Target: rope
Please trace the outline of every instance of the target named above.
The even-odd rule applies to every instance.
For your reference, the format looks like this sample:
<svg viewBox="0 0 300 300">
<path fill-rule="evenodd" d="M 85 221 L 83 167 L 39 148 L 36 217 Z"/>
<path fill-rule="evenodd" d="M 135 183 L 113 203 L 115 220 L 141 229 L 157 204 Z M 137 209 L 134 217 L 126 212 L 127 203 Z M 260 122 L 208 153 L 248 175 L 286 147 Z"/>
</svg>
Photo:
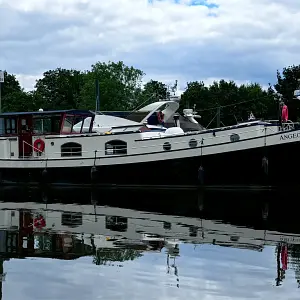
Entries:
<svg viewBox="0 0 300 300">
<path fill-rule="evenodd" d="M 140 104 L 130 112 L 128 113 L 130 114 L 126 115 L 126 119 L 127 118 L 133 114 L 134 112 L 139 111 L 137 110 L 144 106 L 144 104 L 148 102 L 150 100 L 155 97 L 155 94 L 153 94 L 143 102 Z"/>
<path fill-rule="evenodd" d="M 239 105 L 245 103 L 247 103 L 260 100 L 265 98 L 267 97 L 263 97 L 261 98 L 260 98 L 244 101 L 239 102 L 226 105 L 218 106 L 217 106 L 210 108 L 199 110 L 198 111 L 200 112 L 214 110 L 218 108 L 222 108 L 234 106 Z"/>
</svg>

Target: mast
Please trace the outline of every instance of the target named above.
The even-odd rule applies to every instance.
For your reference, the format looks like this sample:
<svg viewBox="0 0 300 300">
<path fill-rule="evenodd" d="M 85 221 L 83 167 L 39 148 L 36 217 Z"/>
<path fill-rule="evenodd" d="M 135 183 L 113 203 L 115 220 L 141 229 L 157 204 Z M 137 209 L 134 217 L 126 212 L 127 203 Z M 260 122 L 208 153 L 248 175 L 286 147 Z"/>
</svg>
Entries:
<svg viewBox="0 0 300 300">
<path fill-rule="evenodd" d="M 3 266 L 5 259 L 1 258 L 0 258 L 0 300 L 2 300 L 2 296 L 3 292 L 1 291 L 3 291 L 2 282 L 5 281 L 5 277 L 6 273 L 4 271 L 4 266 Z"/>
<path fill-rule="evenodd" d="M 276 286 L 280 286 L 281 279 L 281 275 L 280 260 L 281 245 L 279 243 L 277 246 L 277 257 L 276 255 L 277 260 L 276 258 L 277 264 L 277 271 Z"/>
<path fill-rule="evenodd" d="M 2 300 L 2 280 L 4 268 L 3 267 L 3 259 L 0 259 L 0 278 L 1 276 L 0 283 L 0 300 Z"/>
<path fill-rule="evenodd" d="M 294 97 L 299 100 L 300 100 L 300 79 L 296 80 L 298 81 L 298 86 L 296 90 L 294 90 Z"/>
<path fill-rule="evenodd" d="M 99 80 L 97 79 L 95 80 L 96 96 L 96 107 L 95 111 L 98 112 L 96 111 L 100 111 L 100 93 Z"/>
</svg>

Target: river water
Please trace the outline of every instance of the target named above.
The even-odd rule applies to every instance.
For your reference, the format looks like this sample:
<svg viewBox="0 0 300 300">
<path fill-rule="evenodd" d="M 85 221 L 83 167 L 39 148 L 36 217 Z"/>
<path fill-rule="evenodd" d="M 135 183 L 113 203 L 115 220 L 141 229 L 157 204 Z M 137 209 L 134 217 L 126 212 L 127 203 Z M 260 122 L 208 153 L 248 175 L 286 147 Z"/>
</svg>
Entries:
<svg viewBox="0 0 300 300">
<path fill-rule="evenodd" d="M 97 189 L 69 187 L 56 187 L 44 189 L 19 186 L 0 189 L 0 248 L 1 300 L 53 299 L 164 299 L 299 299 L 300 259 L 300 229 L 297 204 L 285 196 L 287 192 L 249 191 L 208 191 L 144 188 L 124 189 Z"/>
</svg>

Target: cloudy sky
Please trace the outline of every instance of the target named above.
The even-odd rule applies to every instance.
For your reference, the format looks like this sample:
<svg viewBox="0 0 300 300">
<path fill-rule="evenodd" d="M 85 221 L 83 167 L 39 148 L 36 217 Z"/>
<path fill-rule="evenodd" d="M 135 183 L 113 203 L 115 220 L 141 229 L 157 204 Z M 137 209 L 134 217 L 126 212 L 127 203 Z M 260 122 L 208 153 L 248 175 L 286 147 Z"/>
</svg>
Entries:
<svg viewBox="0 0 300 300">
<path fill-rule="evenodd" d="M 27 89 L 31 89 L 35 81 L 44 71 L 60 67 L 86 70 L 97 61 L 122 60 L 127 64 L 142 69 L 146 74 L 145 80 L 152 78 L 167 83 L 178 78 L 181 90 L 189 80 L 203 80 L 208 83 L 215 79 L 232 79 L 238 82 L 255 81 L 265 85 L 269 82 L 274 83 L 276 78 L 276 70 L 292 64 L 300 64 L 300 0 L 210 0 L 161 0 L 111 0 L 107 1 L 91 0 L 0 0 L 0 18 L 1 22 L 0 39 L 0 68 L 17 75 L 22 85 Z"/>
<path fill-rule="evenodd" d="M 98 299 L 112 299 L 181 300 L 185 299 L 226 300 L 259 299 L 273 300 L 288 299 L 293 300 L 299 299 L 299 291 L 293 270 L 288 270 L 285 278 L 281 287 L 275 287 L 276 269 L 276 260 L 273 247 L 267 248 L 262 252 L 258 252 L 206 245 L 200 246 L 194 250 L 194 245 L 181 245 L 180 250 L 180 256 L 176 261 L 179 282 L 174 274 L 174 268 L 169 269 L 171 274 L 167 274 L 166 256 L 165 251 L 161 253 L 144 253 L 143 257 L 136 260 L 121 263 L 122 267 L 115 266 L 97 266 L 93 264 L 91 257 L 86 257 L 73 261 L 68 261 L 45 259 L 32 259 L 20 260 L 14 259 L 4 263 L 4 270 L 7 274 L 3 287 L 3 300 L 17 299 L 28 300 L 35 299 L 48 300 L 63 299 L 67 300 Z M 179 283 L 179 288 L 175 287 Z"/>
</svg>

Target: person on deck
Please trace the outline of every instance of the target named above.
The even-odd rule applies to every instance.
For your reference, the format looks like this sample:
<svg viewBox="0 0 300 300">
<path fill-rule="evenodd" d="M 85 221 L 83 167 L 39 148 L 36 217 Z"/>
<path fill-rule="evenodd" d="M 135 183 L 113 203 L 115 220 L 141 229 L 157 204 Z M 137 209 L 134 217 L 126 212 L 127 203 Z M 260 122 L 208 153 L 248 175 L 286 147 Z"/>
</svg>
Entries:
<svg viewBox="0 0 300 300">
<path fill-rule="evenodd" d="M 281 116 L 282 118 L 282 122 L 287 122 L 288 120 L 288 108 L 286 104 L 284 103 L 283 102 Z"/>
<path fill-rule="evenodd" d="M 164 122 L 165 124 L 164 119 L 164 113 L 162 111 L 158 111 L 157 113 L 158 123 L 162 125 L 164 128 Z"/>
</svg>

